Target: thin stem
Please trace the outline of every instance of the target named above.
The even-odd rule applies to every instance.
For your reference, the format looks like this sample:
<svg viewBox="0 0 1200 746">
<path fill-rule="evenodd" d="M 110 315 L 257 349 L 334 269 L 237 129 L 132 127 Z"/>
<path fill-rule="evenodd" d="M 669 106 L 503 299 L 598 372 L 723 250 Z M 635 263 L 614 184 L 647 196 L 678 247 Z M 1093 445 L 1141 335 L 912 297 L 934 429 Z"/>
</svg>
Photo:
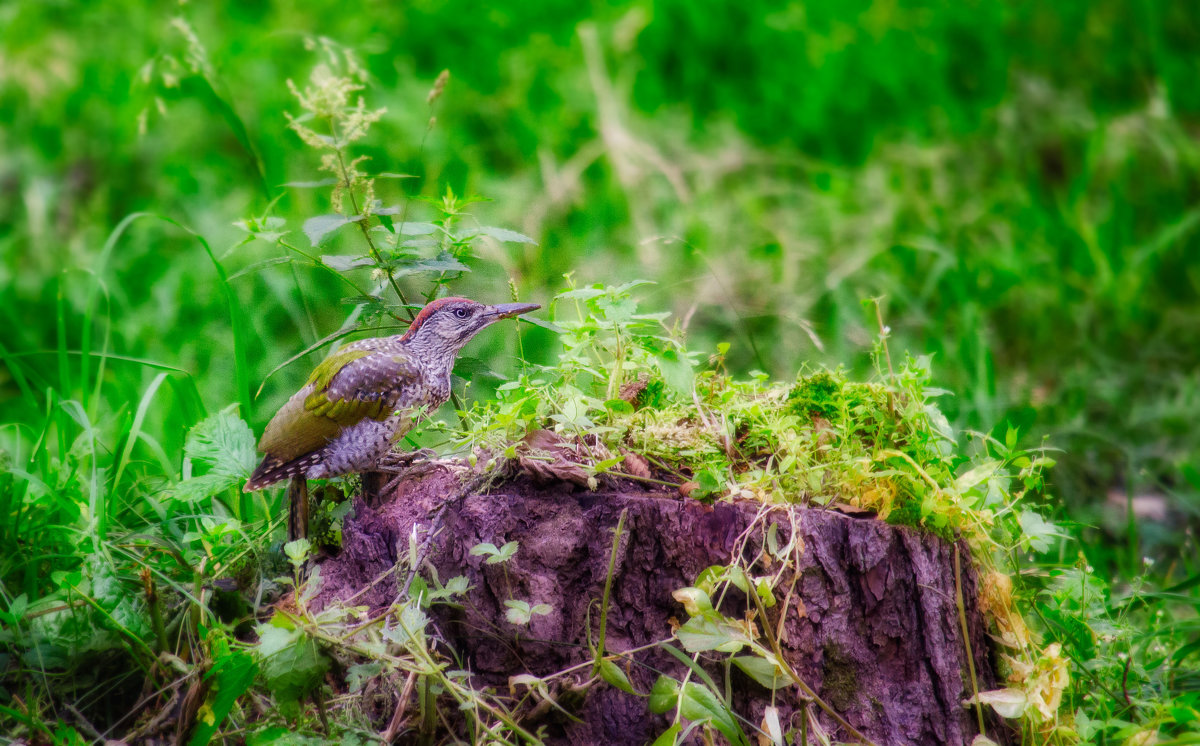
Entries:
<svg viewBox="0 0 1200 746">
<path fill-rule="evenodd" d="M 621 513 L 615 530 L 606 579 L 602 599 L 600 624 L 596 657 L 592 675 L 595 676 L 599 674 L 601 661 L 605 655 L 606 626 L 613 579 L 617 557 L 627 515 L 628 509 L 624 508 Z"/>
<path fill-rule="evenodd" d="M 415 318 L 408 301 L 398 284 L 390 267 L 385 266 L 381 256 L 371 237 L 367 223 L 366 216 L 361 212 L 349 180 L 349 171 L 346 165 L 343 148 L 339 146 L 333 149 L 336 154 L 343 184 L 344 184 L 353 210 L 356 215 L 363 215 L 364 219 L 357 222 L 366 241 L 373 259 L 384 271 L 392 288 L 396 293 L 411 322 Z M 330 124 L 331 131 L 336 139 L 336 122 L 331 117 Z M 403 320 L 393 314 L 398 320 Z"/>
<path fill-rule="evenodd" d="M 981 704 L 978 699 L 979 691 L 978 683 L 965 609 L 961 579 L 961 563 L 959 546 L 955 542 L 954 549 L 954 561 L 956 602 L 959 620 L 966 650 L 968 667 L 980 734 L 986 736 L 985 722 Z"/>
</svg>

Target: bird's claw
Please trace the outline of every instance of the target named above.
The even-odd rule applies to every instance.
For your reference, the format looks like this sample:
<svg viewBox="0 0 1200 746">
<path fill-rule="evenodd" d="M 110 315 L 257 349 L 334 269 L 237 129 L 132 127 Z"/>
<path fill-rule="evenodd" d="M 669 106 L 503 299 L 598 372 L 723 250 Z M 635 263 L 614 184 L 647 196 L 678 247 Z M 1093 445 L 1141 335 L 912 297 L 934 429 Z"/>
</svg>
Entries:
<svg viewBox="0 0 1200 746">
<path fill-rule="evenodd" d="M 413 467 L 416 462 L 435 458 L 437 453 L 430 449 L 420 449 L 416 451 L 398 452 L 391 452 L 382 457 L 375 467 L 377 471 L 394 474 L 401 474 Z"/>
</svg>

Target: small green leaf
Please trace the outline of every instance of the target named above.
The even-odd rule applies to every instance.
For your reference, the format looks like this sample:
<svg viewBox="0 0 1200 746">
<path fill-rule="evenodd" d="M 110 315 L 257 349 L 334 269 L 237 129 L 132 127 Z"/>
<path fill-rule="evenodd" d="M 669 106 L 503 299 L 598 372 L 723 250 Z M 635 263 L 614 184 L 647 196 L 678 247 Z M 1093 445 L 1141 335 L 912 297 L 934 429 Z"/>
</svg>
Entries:
<svg viewBox="0 0 1200 746">
<path fill-rule="evenodd" d="M 675 708 L 678 699 L 679 685 L 678 681 L 664 674 L 659 676 L 652 687 L 649 697 L 648 707 L 652 713 L 661 714 L 669 712 Z"/>
<path fill-rule="evenodd" d="M 601 678 L 611 685 L 620 690 L 632 694 L 638 694 L 634 688 L 623 670 L 611 660 L 607 658 L 601 658 L 599 664 L 599 671 Z"/>
<path fill-rule="evenodd" d="M 692 653 L 713 650 L 726 653 L 736 653 L 751 641 L 744 633 L 726 622 L 706 616 L 694 616 L 677 630 L 676 635 L 680 642 L 687 651 Z"/>
<path fill-rule="evenodd" d="M 520 316 L 520 321 L 532 324 L 532 325 L 543 328 L 555 334 L 563 334 L 567 333 L 565 329 L 551 322 L 532 316 Z"/>
<path fill-rule="evenodd" d="M 629 402 L 622 399 L 611 399 L 604 402 L 604 407 L 615 414 L 629 414 L 634 412 L 634 408 Z"/>
<path fill-rule="evenodd" d="M 990 460 L 971 469 L 955 480 L 955 489 L 960 492 L 965 492 L 990 478 L 1004 463 L 997 460 Z"/>
<path fill-rule="evenodd" d="M 687 682 L 683 688 L 683 695 L 680 701 L 680 714 L 692 721 L 708 721 L 732 743 L 741 744 L 746 743 L 746 739 L 732 714 L 716 695 L 705 686 L 694 682 Z"/>
<path fill-rule="evenodd" d="M 186 457 L 207 465 L 209 473 L 183 480 L 175 486 L 174 493 L 177 499 L 191 502 L 211 496 L 236 485 L 240 481 L 247 478 L 256 466 L 257 458 L 254 436 L 248 425 L 236 415 L 230 407 L 203 420 L 189 432 L 184 450 Z"/>
<path fill-rule="evenodd" d="M 307 538 L 302 538 L 285 543 L 283 549 L 285 554 L 294 567 L 299 568 L 308 558 L 311 548 L 311 543 Z"/>
<path fill-rule="evenodd" d="M 674 746 L 677 742 L 678 737 L 681 732 L 682 728 L 680 724 L 674 722 L 671 726 L 652 742 L 651 746 Z"/>
<path fill-rule="evenodd" d="M 777 689 L 788 686 L 792 683 L 790 678 L 781 669 L 774 660 L 769 660 L 760 656 L 733 656 L 732 661 L 736 666 L 761 685 L 769 689 Z"/>
<path fill-rule="evenodd" d="M 765 608 L 771 608 L 777 603 L 771 584 L 771 578 L 767 576 L 756 579 L 755 590 Z"/>
<path fill-rule="evenodd" d="M 1025 510 L 1017 513 L 1018 518 L 1022 531 L 1030 549 L 1035 552 L 1046 552 L 1052 547 L 1054 538 L 1065 536 L 1055 524 L 1047 521 L 1038 513 L 1034 510 Z"/>
<path fill-rule="evenodd" d="M 473 556 L 480 556 L 485 555 L 490 556 L 494 556 L 499 553 L 498 548 L 492 543 L 488 542 L 484 542 L 475 545 L 469 550 L 469 554 Z"/>
<path fill-rule="evenodd" d="M 509 541 L 497 550 L 494 555 L 484 561 L 488 564 L 497 564 L 505 562 L 512 558 L 517 552 L 519 545 L 517 541 Z"/>
<path fill-rule="evenodd" d="M 689 587 L 676 590 L 672 593 L 672 597 L 684 606 L 686 612 L 693 616 L 706 614 L 713 611 L 711 600 L 707 592 L 699 587 Z M 704 577 L 706 571 L 701 573 L 699 579 Z"/>
<path fill-rule="evenodd" d="M 527 624 L 531 619 L 531 609 L 528 603 L 524 601 L 510 599 L 503 602 L 507 608 L 505 614 L 506 619 L 512 624 L 519 626 Z"/>
</svg>

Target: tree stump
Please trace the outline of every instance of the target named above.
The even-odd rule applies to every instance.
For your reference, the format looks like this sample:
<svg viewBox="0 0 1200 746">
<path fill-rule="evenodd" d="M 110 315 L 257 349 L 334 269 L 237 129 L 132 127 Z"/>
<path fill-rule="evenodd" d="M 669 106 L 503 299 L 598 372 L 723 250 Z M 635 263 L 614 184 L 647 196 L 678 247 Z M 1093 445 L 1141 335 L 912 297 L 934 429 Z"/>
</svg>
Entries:
<svg viewBox="0 0 1200 746">
<path fill-rule="evenodd" d="M 624 535 L 617 552 L 607 624 L 606 650 L 619 653 L 671 637 L 674 625 L 689 618 L 671 592 L 691 585 L 706 567 L 731 563 L 734 548 L 745 544 L 745 561 L 756 555 L 768 526 L 775 523 L 779 544 L 788 542 L 794 525 L 802 545 L 795 553 L 796 574 L 787 573 L 775 591 L 779 603 L 768 612 L 773 623 L 784 613 L 781 647 L 793 670 L 842 716 L 877 744 L 969 744 L 977 731 L 976 714 L 961 703 L 973 693 L 957 604 L 955 545 L 914 529 L 826 510 L 737 502 L 708 505 L 670 493 L 580 491 L 568 484 L 537 487 L 526 480 L 501 485 L 486 494 L 461 493 L 457 479 L 445 468 L 404 480 L 374 508 L 359 499 L 344 522 L 342 552 L 320 565 L 324 585 L 318 603 L 359 593 L 354 603 L 386 608 L 399 591 L 394 576 L 363 590 L 407 553 L 414 525 L 423 542 L 432 526 L 436 532 L 425 548 L 442 581 L 465 574 L 471 587 L 461 607 L 435 606 L 433 617 L 441 635 L 475 677 L 475 684 L 507 689 L 509 676 L 525 673 L 545 676 L 590 659 L 589 640 L 596 644 L 599 610 L 619 516 L 627 510 Z M 650 714 L 646 700 L 602 684 L 589 689 L 574 713 L 580 721 L 544 719 L 547 744 L 649 744 L 670 724 L 668 716 Z M 784 731 L 801 723 L 804 705 L 795 686 L 771 693 L 735 668 L 727 674 L 718 653 L 701 659 L 719 685 L 729 678 L 735 711 L 753 725 L 759 725 L 767 705 L 777 706 Z M 962 547 L 961 588 L 979 690 L 996 687 L 984 621 L 976 605 L 976 578 Z M 636 690 L 647 693 L 660 672 L 681 678 L 686 668 L 663 649 L 638 652 L 627 671 Z M 504 602 L 511 598 L 552 607 L 523 627 L 506 621 Z M 469 552 L 482 541 L 499 545 L 519 541 L 518 553 L 501 567 Z M 853 740 L 826 712 L 807 706 L 834 740 Z M 722 612 L 740 618 L 747 602 L 728 598 Z M 988 721 L 988 736 L 1001 742 L 1009 739 L 994 718 Z"/>
</svg>

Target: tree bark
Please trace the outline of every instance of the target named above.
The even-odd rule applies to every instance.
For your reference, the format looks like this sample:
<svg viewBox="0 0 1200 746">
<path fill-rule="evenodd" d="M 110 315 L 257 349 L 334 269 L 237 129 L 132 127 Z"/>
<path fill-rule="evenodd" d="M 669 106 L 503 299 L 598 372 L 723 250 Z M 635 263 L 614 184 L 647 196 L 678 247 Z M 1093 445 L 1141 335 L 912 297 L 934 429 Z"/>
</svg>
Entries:
<svg viewBox="0 0 1200 746">
<path fill-rule="evenodd" d="M 321 602 L 357 594 L 356 603 L 383 609 L 397 598 L 404 572 L 362 590 L 408 553 L 412 531 L 442 581 L 465 574 L 471 586 L 461 607 L 437 606 L 432 614 L 441 635 L 480 685 L 506 690 L 509 676 L 525 673 L 543 677 L 590 659 L 589 644 L 596 645 L 602 597 L 619 516 L 627 511 L 624 534 L 618 548 L 606 625 L 606 650 L 620 653 L 672 637 L 672 626 L 689 618 L 671 592 L 693 584 L 705 567 L 754 560 L 772 523 L 780 546 L 797 531 L 796 550 L 774 591 L 778 602 L 758 628 L 783 626 L 780 647 L 793 670 L 847 721 L 877 744 L 969 744 L 978 730 L 975 712 L 960 704 L 973 692 L 956 598 L 955 546 L 925 532 L 832 511 L 741 502 L 708 505 L 670 493 L 580 492 L 565 484 L 539 488 L 524 480 L 501 485 L 486 494 L 462 493 L 450 471 L 440 468 L 420 478 L 407 478 L 374 509 L 360 500 L 345 521 L 341 554 L 323 563 Z M 646 700 L 601 684 L 561 697 L 581 722 L 555 718 L 556 710 L 529 727 L 545 726 L 547 744 L 648 744 L 670 724 L 669 716 L 649 714 Z M 722 654 L 703 654 L 701 663 L 721 688 L 725 686 L 751 740 L 767 706 L 777 706 L 784 731 L 800 728 L 806 710 L 835 741 L 854 740 L 825 711 L 803 701 L 796 686 L 770 692 L 734 668 L 727 672 Z M 984 621 L 976 606 L 976 580 L 964 545 L 960 580 L 971 650 L 980 691 L 996 687 Z M 687 668 L 660 647 L 637 652 L 625 669 L 636 690 L 646 693 L 661 672 L 681 679 Z M 505 620 L 505 600 L 548 604 L 552 611 L 518 627 Z M 501 546 L 510 540 L 520 543 L 516 555 L 506 563 L 489 565 L 469 551 L 482 541 Z M 738 592 L 726 598 L 721 611 L 742 619 L 748 600 Z M 1009 739 L 1002 724 L 988 719 L 988 736 L 1003 743 Z M 771 574 L 780 567 L 758 565 L 753 574 Z"/>
</svg>

